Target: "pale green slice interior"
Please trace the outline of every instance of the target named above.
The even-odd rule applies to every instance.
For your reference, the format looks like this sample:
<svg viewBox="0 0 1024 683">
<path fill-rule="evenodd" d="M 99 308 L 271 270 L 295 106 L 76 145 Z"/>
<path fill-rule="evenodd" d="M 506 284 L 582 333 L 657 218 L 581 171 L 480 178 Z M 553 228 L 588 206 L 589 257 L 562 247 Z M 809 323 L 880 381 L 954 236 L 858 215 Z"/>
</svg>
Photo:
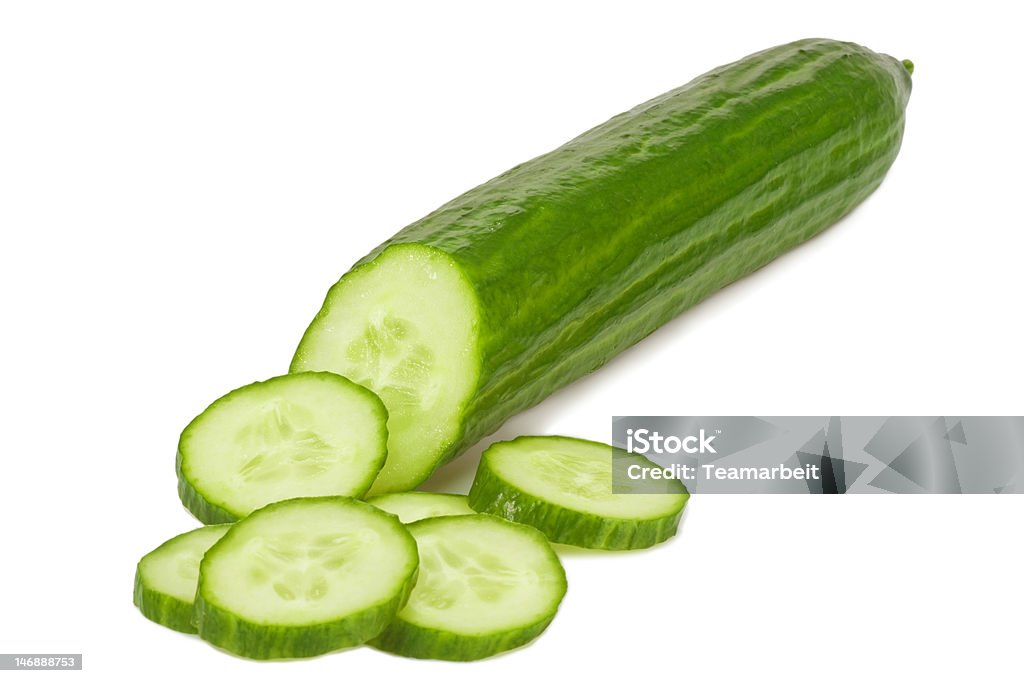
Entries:
<svg viewBox="0 0 1024 683">
<path fill-rule="evenodd" d="M 303 337 L 292 364 L 292 371 L 330 370 L 368 387 L 380 396 L 389 411 L 388 458 L 370 493 L 375 494 L 412 489 L 436 467 L 445 448 L 459 435 L 459 417 L 476 384 L 478 372 L 476 343 L 477 307 L 473 292 L 449 256 L 435 249 L 413 244 L 391 246 L 370 263 L 351 271 L 330 290 L 323 308 Z"/>
<path fill-rule="evenodd" d="M 549 503 L 575 511 L 616 519 L 651 519 L 673 514 L 683 506 L 688 496 L 677 480 L 646 481 L 644 490 L 651 491 L 653 486 L 662 486 L 666 493 L 612 493 L 613 451 L 611 446 L 594 442 L 558 437 L 531 437 L 493 444 L 484 455 L 493 473 L 514 487 Z M 622 467 L 632 462 L 649 467 L 653 464 L 642 456 L 620 453 L 615 466 Z"/>
<path fill-rule="evenodd" d="M 197 586 L 200 562 L 207 550 L 223 536 L 232 525 L 222 524 L 201 527 L 174 537 L 142 558 L 139 564 L 139 571 L 142 581 L 146 588 L 175 598 L 189 604 L 193 602 Z"/>
<path fill-rule="evenodd" d="M 386 415 L 377 399 L 365 389 L 341 377 L 327 373 L 303 373 L 283 376 L 237 389 L 214 403 L 186 429 L 179 447 L 182 458 L 182 473 L 192 487 L 204 498 L 240 518 L 270 502 L 304 496 L 339 495 L 361 496 L 369 487 L 386 458 Z"/>
<path fill-rule="evenodd" d="M 369 499 L 366 501 L 387 512 L 396 515 L 403 524 L 408 524 L 422 519 L 445 516 L 475 514 L 474 510 L 469 506 L 467 496 L 456 494 L 411 491 L 401 493 L 387 494 Z"/>
<path fill-rule="evenodd" d="M 370 506 L 350 501 L 343 503 L 324 499 L 286 502 L 263 510 L 238 523 L 232 533 L 202 563 L 202 592 L 204 599 L 249 621 L 266 624 L 299 625 L 339 619 L 398 596 L 414 571 L 417 563 L 416 548 L 408 534 L 395 519 Z"/>
<path fill-rule="evenodd" d="M 543 536 L 528 532 L 520 526 L 486 515 L 446 517 L 422 521 L 409 527 L 418 545 L 420 557 L 419 577 L 407 604 L 399 614 L 399 618 L 417 625 L 465 635 L 479 635 L 529 626 L 555 613 L 565 591 L 565 575 L 556 556 Z"/>
</svg>

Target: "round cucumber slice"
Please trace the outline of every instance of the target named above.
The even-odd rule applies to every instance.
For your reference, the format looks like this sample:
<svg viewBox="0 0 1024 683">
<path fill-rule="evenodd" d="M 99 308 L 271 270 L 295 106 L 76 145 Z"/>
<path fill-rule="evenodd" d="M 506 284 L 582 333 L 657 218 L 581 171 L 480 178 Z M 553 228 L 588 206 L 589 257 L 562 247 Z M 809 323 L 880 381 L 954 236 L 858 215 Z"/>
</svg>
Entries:
<svg viewBox="0 0 1024 683">
<path fill-rule="evenodd" d="M 526 644 L 542 633 L 554 617 L 567 588 L 564 569 L 544 536 L 532 528 L 487 515 L 475 514 L 424 519 L 407 526 L 418 544 L 420 559 L 420 576 L 407 604 L 379 638 L 371 642 L 374 647 L 408 657 L 461 661 L 481 659 Z"/>
<path fill-rule="evenodd" d="M 674 536 L 689 493 L 682 483 L 674 479 L 659 480 L 664 493 L 612 493 L 613 447 L 605 444 L 567 437 L 548 436 L 544 437 L 520 437 L 511 441 L 493 443 L 483 454 L 469 496 L 472 509 L 537 527 L 553 542 L 597 549 L 622 550 L 648 547 Z M 653 464 L 641 456 L 619 452 L 616 462 L 628 464 L 634 462 L 648 466 Z"/>
<path fill-rule="evenodd" d="M 193 603 L 197 587 L 200 562 L 207 550 L 227 532 L 231 524 L 221 524 L 202 527 L 179 535 L 167 541 L 143 557 L 138 564 L 134 584 L 134 603 L 146 618 L 174 630 L 186 633 L 197 633 L 192 621 Z"/>
<path fill-rule="evenodd" d="M 475 295 L 451 257 L 437 249 L 411 244 L 394 245 L 379 257 L 352 270 L 331 289 L 322 308 L 301 341 L 291 366 L 291 371 L 326 370 L 337 372 L 376 391 L 387 407 L 390 417 L 387 461 L 371 491 L 374 495 L 411 489 L 424 480 L 440 463 L 442 455 L 460 435 L 460 419 L 465 406 L 476 385 L 479 364 L 476 345 L 477 309 Z"/>
<path fill-rule="evenodd" d="M 405 603 L 416 578 L 418 558 L 415 540 L 397 518 L 361 501 L 343 497 L 298 498 L 270 504 L 236 524 L 202 559 L 194 614 L 199 635 L 216 646 L 245 657 L 261 659 L 308 657 L 363 643 L 379 634 Z"/>
<path fill-rule="evenodd" d="M 402 523 L 409 524 L 422 519 L 445 516 L 472 514 L 476 512 L 469 506 L 466 495 L 412 491 L 403 493 L 387 494 L 370 498 L 366 501 L 387 512 L 397 515 Z"/>
<path fill-rule="evenodd" d="M 176 462 L 179 496 L 187 508 L 203 523 L 232 522 L 271 502 L 305 496 L 341 495 L 359 497 L 366 493 L 383 464 L 387 454 L 387 412 L 381 400 L 369 390 L 341 376 L 326 371 L 284 375 L 236 389 L 213 403 L 184 429 L 179 442 Z"/>
</svg>

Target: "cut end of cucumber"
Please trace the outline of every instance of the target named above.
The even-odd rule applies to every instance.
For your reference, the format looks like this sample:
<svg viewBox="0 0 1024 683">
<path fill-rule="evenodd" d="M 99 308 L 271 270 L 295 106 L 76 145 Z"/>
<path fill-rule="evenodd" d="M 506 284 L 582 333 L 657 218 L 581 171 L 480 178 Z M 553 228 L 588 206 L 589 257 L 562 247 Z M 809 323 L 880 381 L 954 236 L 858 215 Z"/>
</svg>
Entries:
<svg viewBox="0 0 1024 683">
<path fill-rule="evenodd" d="M 574 438 L 552 437 L 523 437 L 493 444 L 484 452 L 469 497 L 472 509 L 536 527 L 545 533 L 551 541 L 590 548 L 616 550 L 647 547 L 673 536 L 689 494 L 679 480 L 663 480 L 664 493 L 613 493 L 613 446 Z M 622 453 L 622 457 L 650 466 L 650 462 L 640 456 Z"/>
<path fill-rule="evenodd" d="M 385 249 L 378 257 L 348 273 L 331 289 L 322 308 L 306 332 L 292 362 L 291 371 L 328 370 L 345 376 L 377 392 L 389 411 L 388 458 L 370 493 L 375 494 L 412 489 L 431 473 L 460 434 L 462 409 L 476 387 L 479 366 L 477 346 L 477 307 L 474 292 L 451 257 L 439 250 L 416 244 L 398 244 Z"/>
<path fill-rule="evenodd" d="M 243 387 L 217 400 L 182 432 L 178 452 L 179 493 L 186 506 L 203 522 L 234 521 L 271 502 L 302 496 L 340 495 L 361 496 L 367 491 L 386 459 L 387 412 L 380 400 L 369 390 L 335 374 L 323 372 L 291 374 Z"/>
<path fill-rule="evenodd" d="M 425 519 L 408 526 L 419 548 L 420 574 L 408 602 L 385 632 L 373 644 L 377 647 L 409 657 L 455 660 L 480 659 L 525 644 L 541 633 L 553 618 L 566 591 L 565 572 L 545 537 L 534 529 L 491 516 L 476 514 Z"/>
<path fill-rule="evenodd" d="M 367 499 L 367 502 L 387 512 L 396 515 L 403 524 L 409 524 L 424 519 L 436 517 L 472 514 L 476 513 L 469 506 L 467 496 L 457 494 L 411 491 L 408 492 L 388 494 Z"/>
</svg>

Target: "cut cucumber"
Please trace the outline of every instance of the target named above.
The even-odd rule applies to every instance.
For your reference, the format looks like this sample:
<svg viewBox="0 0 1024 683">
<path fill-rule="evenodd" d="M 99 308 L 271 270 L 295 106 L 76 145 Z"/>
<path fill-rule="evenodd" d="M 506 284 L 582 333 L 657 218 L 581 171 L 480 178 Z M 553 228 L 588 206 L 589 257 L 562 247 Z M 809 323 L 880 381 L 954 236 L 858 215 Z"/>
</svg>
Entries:
<svg viewBox="0 0 1024 683">
<path fill-rule="evenodd" d="M 722 67 L 613 118 L 551 152 L 521 164 L 454 199 L 397 233 L 368 254 L 330 290 L 296 350 L 291 370 L 335 370 L 378 391 L 391 413 L 389 459 L 371 490 L 376 494 L 413 489 L 442 463 L 459 454 L 513 416 L 602 365 L 685 310 L 807 240 L 841 218 L 877 188 L 899 152 L 912 82 L 907 64 L 851 43 L 812 38 L 772 48 Z"/>
<path fill-rule="evenodd" d="M 197 587 L 200 562 L 207 550 L 227 532 L 231 525 L 223 524 L 202 527 L 177 536 L 167 541 L 143 557 L 138 564 L 134 585 L 134 602 L 144 616 L 151 620 L 174 630 L 186 633 L 197 633 L 192 621 L 193 603 Z"/>
<path fill-rule="evenodd" d="M 185 428 L 179 442 L 176 463 L 179 495 L 183 503 L 198 519 L 206 523 L 232 522 L 271 502 L 305 496 L 343 495 L 359 497 L 366 493 L 384 463 L 387 453 L 387 411 L 379 398 L 369 390 L 341 376 L 326 371 L 286 375 L 240 388 L 217 400 Z"/>
<path fill-rule="evenodd" d="M 407 245 L 390 250 L 387 256 L 356 269 L 333 287 L 327 298 L 332 303 L 317 315 L 319 322 L 311 326 L 292 365 L 292 371 L 331 369 L 374 390 L 384 402 L 390 415 L 387 460 L 370 494 L 407 490 L 428 477 L 440 455 L 459 434 L 458 415 L 463 409 L 477 381 L 476 306 L 473 292 L 449 257 L 440 252 Z"/>
<path fill-rule="evenodd" d="M 481 659 L 525 644 L 543 632 L 554 617 L 566 590 L 566 580 L 563 568 L 544 536 L 532 528 L 487 515 L 474 515 L 427 518 L 409 525 L 420 551 L 420 576 L 407 604 L 387 629 L 371 645 L 407 657 L 463 661 Z"/>
<path fill-rule="evenodd" d="M 598 549 L 621 550 L 650 547 L 675 535 L 682 512 L 689 495 L 684 485 L 676 479 L 663 479 L 653 483 L 664 492 L 650 493 L 612 493 L 613 446 L 567 437 L 548 436 L 544 437 L 520 437 L 511 441 L 493 443 L 483 454 L 469 496 L 470 505 L 475 510 L 533 526 L 541 531 L 553 542 Z M 617 468 L 636 463 L 648 468 L 653 464 L 642 456 L 619 451 L 615 459 Z M 644 490 L 651 491 L 652 482 L 647 482 Z"/>
<path fill-rule="evenodd" d="M 388 494 L 367 499 L 368 502 L 385 511 L 398 516 L 402 523 L 407 524 L 427 518 L 457 515 L 474 514 L 474 510 L 469 507 L 467 496 L 457 494 L 437 493 L 413 491 L 401 493 Z"/>
<path fill-rule="evenodd" d="M 343 497 L 299 498 L 271 504 L 235 524 L 221 540 L 207 552 L 202 561 L 194 615 L 200 637 L 217 646 L 242 656 L 258 659 L 306 657 L 360 644 L 378 635 L 404 605 L 415 580 L 418 563 L 416 542 L 397 518 L 363 502 Z"/>
</svg>

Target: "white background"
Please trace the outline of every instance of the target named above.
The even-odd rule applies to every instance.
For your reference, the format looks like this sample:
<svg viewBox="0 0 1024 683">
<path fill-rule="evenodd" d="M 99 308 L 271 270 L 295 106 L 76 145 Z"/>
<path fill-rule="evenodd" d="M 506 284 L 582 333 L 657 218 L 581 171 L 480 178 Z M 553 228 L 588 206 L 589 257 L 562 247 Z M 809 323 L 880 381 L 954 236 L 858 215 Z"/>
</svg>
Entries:
<svg viewBox="0 0 1024 683">
<path fill-rule="evenodd" d="M 3 296 L 0 516 L 0 652 L 84 652 L 84 675 L 92 681 L 139 675 L 160 680 L 480 680 L 792 678 L 796 680 L 984 677 L 1019 672 L 1023 497 L 699 497 L 691 502 L 678 539 L 646 553 L 565 556 L 571 589 L 554 624 L 532 647 L 488 661 L 464 665 L 404 660 L 365 648 L 302 662 L 262 664 L 237 659 L 144 620 L 130 603 L 134 563 L 163 539 L 196 525 L 176 500 L 173 458 L 178 431 L 213 399 L 236 386 L 281 373 L 327 288 L 351 263 L 391 233 L 464 190 L 710 68 L 788 40 L 815 35 L 855 41 L 917 63 L 903 151 L 881 189 L 839 226 L 673 322 L 602 370 L 508 423 L 499 436 L 547 432 L 608 439 L 612 414 L 1022 414 L 1022 340 L 1020 55 L 1016 27 L 998 3 L 901 8 L 890 2 L 790 3 L 451 4 L 248 2 L 6 2 L 0 5 L 0 271 Z M 479 448 L 432 480 L 434 489 L 466 490 Z"/>
</svg>

